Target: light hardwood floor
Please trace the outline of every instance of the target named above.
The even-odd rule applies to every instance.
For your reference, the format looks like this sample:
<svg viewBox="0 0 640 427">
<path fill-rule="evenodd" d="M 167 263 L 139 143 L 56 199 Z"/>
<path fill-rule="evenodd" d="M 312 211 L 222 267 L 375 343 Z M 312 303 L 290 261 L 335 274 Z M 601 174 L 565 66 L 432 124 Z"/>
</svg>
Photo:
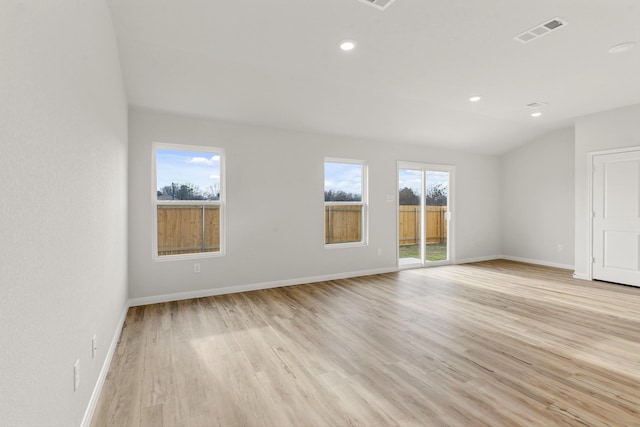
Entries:
<svg viewBox="0 0 640 427">
<path fill-rule="evenodd" d="M 442 267 L 131 308 L 93 420 L 93 426 L 508 426 L 550 426 L 554 425 L 625 426 L 640 425 L 640 288 L 572 279 L 569 271 L 503 261 Z"/>
</svg>

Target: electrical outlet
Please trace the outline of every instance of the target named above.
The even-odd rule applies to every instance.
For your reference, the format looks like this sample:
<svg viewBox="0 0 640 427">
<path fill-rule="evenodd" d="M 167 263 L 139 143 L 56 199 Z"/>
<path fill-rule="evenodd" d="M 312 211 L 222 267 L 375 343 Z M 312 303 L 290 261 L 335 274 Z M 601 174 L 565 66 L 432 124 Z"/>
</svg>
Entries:
<svg viewBox="0 0 640 427">
<path fill-rule="evenodd" d="M 74 393 L 79 388 L 80 380 L 80 361 L 81 360 L 77 359 L 74 365 Z"/>
<path fill-rule="evenodd" d="M 558 244 L 557 246 L 557 250 L 558 252 L 562 252 L 563 250 L 563 246 L 562 244 Z"/>
<path fill-rule="evenodd" d="M 92 358 L 94 358 L 96 357 L 97 349 L 97 339 L 95 334 L 92 338 Z"/>
<path fill-rule="evenodd" d="M 198 263 L 194 263 L 193 272 L 196 273 L 200 273 L 200 264 Z"/>
</svg>

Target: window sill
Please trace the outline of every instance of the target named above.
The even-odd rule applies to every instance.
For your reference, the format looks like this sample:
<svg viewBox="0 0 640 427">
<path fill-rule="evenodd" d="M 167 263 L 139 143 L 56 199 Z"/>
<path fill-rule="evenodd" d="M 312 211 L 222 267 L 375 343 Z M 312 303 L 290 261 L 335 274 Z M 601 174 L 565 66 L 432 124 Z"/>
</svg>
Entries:
<svg viewBox="0 0 640 427">
<path fill-rule="evenodd" d="M 325 249 L 338 249 L 356 247 L 366 247 L 368 243 L 364 242 L 351 242 L 347 243 L 336 243 L 326 244 L 324 245 Z"/>
<path fill-rule="evenodd" d="M 154 262 L 162 262 L 171 261 L 188 260 L 199 259 L 212 258 L 216 258 L 221 257 L 225 255 L 221 250 L 217 252 L 194 253 L 184 254 L 167 255 L 159 256 L 154 254 L 152 258 Z"/>
</svg>

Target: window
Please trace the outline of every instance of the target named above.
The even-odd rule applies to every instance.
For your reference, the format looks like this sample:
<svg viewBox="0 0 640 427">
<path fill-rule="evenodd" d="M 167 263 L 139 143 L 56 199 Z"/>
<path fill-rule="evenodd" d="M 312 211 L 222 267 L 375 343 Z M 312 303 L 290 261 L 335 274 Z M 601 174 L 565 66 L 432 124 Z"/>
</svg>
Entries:
<svg viewBox="0 0 640 427">
<path fill-rule="evenodd" d="M 352 160 L 330 159 L 325 159 L 324 168 L 325 241 L 325 245 L 361 245 L 366 244 L 366 218 L 367 202 L 366 179 L 367 172 L 365 162 Z"/>
<path fill-rule="evenodd" d="M 155 143 L 153 150 L 153 215 L 154 223 L 153 256 L 155 260 L 177 259 L 214 256 L 223 254 L 224 244 L 223 222 L 224 218 L 224 150 L 217 148 L 186 146 Z"/>
</svg>

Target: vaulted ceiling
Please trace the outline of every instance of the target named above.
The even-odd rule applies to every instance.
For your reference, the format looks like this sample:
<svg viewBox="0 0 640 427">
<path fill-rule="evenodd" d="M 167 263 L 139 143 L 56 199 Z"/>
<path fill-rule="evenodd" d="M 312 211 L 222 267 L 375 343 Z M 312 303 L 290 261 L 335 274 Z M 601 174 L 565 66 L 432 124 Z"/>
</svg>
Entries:
<svg viewBox="0 0 640 427">
<path fill-rule="evenodd" d="M 290 129 L 352 136 L 381 141 L 416 143 L 470 151 L 500 154 L 550 131 L 571 125 L 575 118 L 600 111 L 640 103 L 640 1 L 634 0 L 444 0 L 397 0 L 382 11 L 360 0 L 108 0 L 113 16 L 128 97 L 131 105 L 224 120 Z M 567 24 L 526 44 L 515 40 L 515 35 L 557 17 Z M 621 54 L 608 53 L 611 46 L 632 41 L 639 45 Z M 338 44 L 343 39 L 354 39 L 358 46 L 351 52 L 340 51 Z M 531 118 L 531 102 L 544 102 L 541 117 Z M 474 94 L 483 96 L 480 102 L 468 101 Z"/>
</svg>

